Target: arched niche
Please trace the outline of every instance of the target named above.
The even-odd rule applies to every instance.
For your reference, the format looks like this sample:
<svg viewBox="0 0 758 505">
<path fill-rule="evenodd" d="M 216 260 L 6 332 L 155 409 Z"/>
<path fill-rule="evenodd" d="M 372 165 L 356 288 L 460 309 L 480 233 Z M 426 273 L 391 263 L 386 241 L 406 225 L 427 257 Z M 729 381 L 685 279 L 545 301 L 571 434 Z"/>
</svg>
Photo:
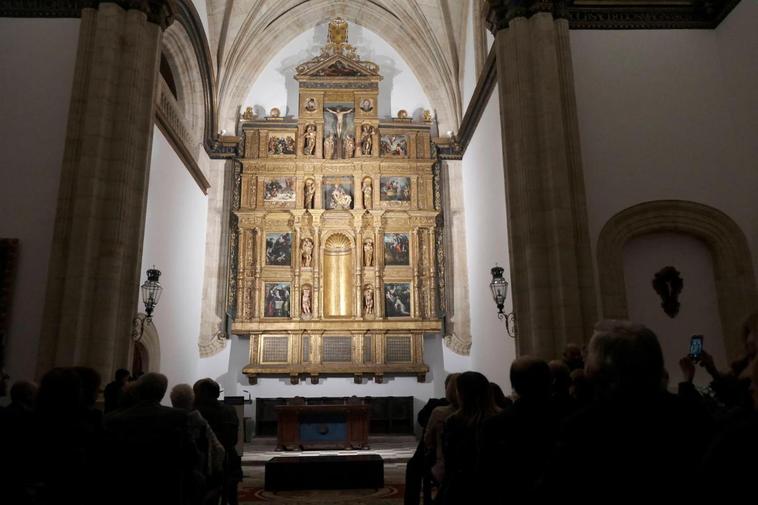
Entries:
<svg viewBox="0 0 758 505">
<path fill-rule="evenodd" d="M 160 352 L 160 341 L 158 331 L 153 320 L 149 321 L 145 321 L 146 315 L 143 313 L 138 313 L 133 320 L 132 337 L 135 344 L 132 348 L 130 360 L 130 364 L 134 362 L 134 354 L 139 347 L 142 355 L 141 358 L 144 372 L 160 372 L 161 355 Z"/>
<path fill-rule="evenodd" d="M 750 250 L 744 233 L 730 217 L 715 208 L 695 202 L 676 200 L 659 200 L 642 203 L 623 210 L 611 218 L 601 230 L 597 246 L 599 282 L 603 317 L 624 319 L 628 318 L 628 313 L 623 264 L 623 247 L 630 239 L 651 233 L 670 232 L 690 235 L 704 242 L 710 250 L 713 259 L 719 314 L 728 360 L 736 359 L 744 351 L 740 329 L 744 320 L 758 305 L 758 294 Z"/>
<path fill-rule="evenodd" d="M 353 317 L 353 284 L 354 258 L 354 245 L 352 239 L 341 233 L 334 233 L 326 239 L 322 256 L 323 260 L 323 314 L 325 318 L 336 317 Z"/>
</svg>

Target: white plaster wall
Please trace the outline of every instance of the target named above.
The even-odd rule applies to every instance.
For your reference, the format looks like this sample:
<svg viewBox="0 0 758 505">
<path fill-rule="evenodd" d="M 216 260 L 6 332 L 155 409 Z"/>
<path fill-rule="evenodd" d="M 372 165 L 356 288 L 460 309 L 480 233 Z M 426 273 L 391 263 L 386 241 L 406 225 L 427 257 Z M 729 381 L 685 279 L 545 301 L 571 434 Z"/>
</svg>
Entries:
<svg viewBox="0 0 758 505">
<path fill-rule="evenodd" d="M 204 265 L 205 237 L 207 210 L 207 199 L 159 129 L 154 127 L 142 263 L 142 283 L 146 278 L 145 270 L 154 266 L 162 272 L 160 281 L 164 291 L 152 319 L 160 335 L 161 371 L 169 378 L 169 387 L 184 382 L 192 384 L 199 378 L 198 371 L 199 356 L 197 342 L 199 333 Z M 141 298 L 137 311 L 144 312 Z"/>
<path fill-rule="evenodd" d="M 473 21 L 478 3 L 479 2 L 469 2 L 469 9 L 466 26 L 463 68 L 462 87 L 462 92 L 463 106 L 462 108 L 464 115 L 467 108 L 477 83 L 478 76 L 476 70 L 476 63 L 474 35 L 474 26 Z"/>
<path fill-rule="evenodd" d="M 323 22 L 294 38 L 272 58 L 253 85 L 242 107 L 253 106 L 259 116 L 268 113 L 272 107 L 278 107 L 285 115 L 296 116 L 298 108 L 298 83 L 294 79 L 296 66 L 318 55 L 326 41 L 328 22 Z M 423 109 L 431 109 L 429 102 L 412 70 L 395 49 L 377 34 L 357 24 L 350 24 L 349 40 L 363 60 L 371 61 L 379 65 L 379 73 L 384 77 L 379 86 L 379 95 L 378 113 L 380 117 L 396 116 L 398 110 L 405 109 L 418 120 L 421 116 Z"/>
<path fill-rule="evenodd" d="M 688 353 L 690 336 L 694 334 L 704 334 L 704 347 L 712 355 L 719 369 L 728 369 L 718 310 L 712 256 L 704 243 L 690 236 L 679 234 L 666 233 L 645 235 L 631 240 L 624 248 L 624 271 L 630 318 L 651 328 L 659 338 L 663 350 L 666 367 L 670 375 L 670 387 L 675 388 L 682 376 L 678 363 L 679 359 Z M 652 285 L 653 276 L 665 266 L 674 266 L 680 273 L 683 280 L 683 289 L 679 298 L 681 310 L 674 319 L 666 315 L 661 307 L 661 300 Z M 705 387 L 711 379 L 699 366 L 694 382 Z"/>
<path fill-rule="evenodd" d="M 34 19 L 0 18 L 0 137 L 0 150 L 3 154 L 3 162 L 0 166 L 0 238 L 20 238 L 18 268 L 13 293 L 6 360 L 6 369 L 13 379 L 34 379 L 48 267 L 57 203 L 57 196 L 64 148 L 69 105 L 78 43 L 80 19 Z"/>
<path fill-rule="evenodd" d="M 516 358 L 515 340 L 507 335 L 504 322 L 497 318 L 497 310 L 492 297 L 489 285 L 491 278 L 490 269 L 497 264 L 505 269 L 504 277 L 510 282 L 509 254 L 506 215 L 505 190 L 498 91 L 496 86 L 463 158 L 463 185 L 465 213 L 467 260 L 468 264 L 472 343 L 470 359 L 471 368 L 484 374 L 493 382 L 498 383 L 506 392 L 510 390 L 509 374 L 510 364 Z M 512 300 L 510 292 L 505 307 L 506 312 L 512 312 Z"/>
<path fill-rule="evenodd" d="M 758 244 L 758 214 L 756 155 L 758 95 L 754 84 L 758 81 L 758 36 L 754 27 L 758 17 L 758 7 L 755 2 L 742 2 L 718 30 L 594 31 L 571 31 L 571 41 L 591 236 L 594 248 L 600 229 L 615 213 L 640 202 L 661 199 L 690 200 L 715 207 L 733 218 L 748 236 L 755 263 Z"/>
<path fill-rule="evenodd" d="M 731 132 L 737 145 L 740 166 L 753 177 L 745 181 L 751 188 L 754 194 L 758 187 L 755 176 L 758 172 L 758 112 L 758 28 L 758 0 L 747 0 L 739 3 L 732 12 L 715 31 L 719 58 L 721 63 L 722 77 L 721 87 L 724 93 L 726 105 L 734 126 Z M 751 242 L 756 266 L 758 266 L 758 219 L 755 219 L 755 203 L 751 209 L 744 209 L 749 218 L 749 227 L 745 230 Z"/>
</svg>

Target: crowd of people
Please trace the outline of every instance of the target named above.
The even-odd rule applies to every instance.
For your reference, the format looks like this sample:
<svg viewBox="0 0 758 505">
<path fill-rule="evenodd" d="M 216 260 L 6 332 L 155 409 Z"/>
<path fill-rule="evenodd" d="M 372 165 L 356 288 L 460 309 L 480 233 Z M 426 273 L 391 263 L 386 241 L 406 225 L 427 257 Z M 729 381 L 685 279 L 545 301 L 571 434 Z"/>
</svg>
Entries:
<svg viewBox="0 0 758 505">
<path fill-rule="evenodd" d="M 233 505 L 237 503 L 237 485 L 242 478 L 241 459 L 236 449 L 239 421 L 235 409 L 219 402 L 220 386 L 210 378 L 198 380 L 194 385 L 179 384 L 170 391 L 171 407 L 161 405 L 168 388 L 167 376 L 151 372 L 133 380 L 127 370 L 117 370 L 114 381 L 104 388 L 104 411 L 95 408 L 101 381 L 98 372 L 86 367 L 53 368 L 41 378 L 39 386 L 27 381 L 16 381 L 10 389 L 10 405 L 0 409 L 0 461 L 0 502 L 14 505 L 89 504 Z"/>
<path fill-rule="evenodd" d="M 751 496 L 752 478 L 758 475 L 758 362 L 756 358 L 757 314 L 743 325 L 744 353 L 726 372 L 718 369 L 709 353 L 682 357 L 678 364 L 684 379 L 672 393 L 658 337 L 646 327 L 626 321 L 601 320 L 586 348 L 569 344 L 560 359 L 548 362 L 528 355 L 517 358 L 510 366 L 511 396 L 479 372 L 470 371 L 446 377 L 446 399 L 431 399 L 418 415 L 424 434 L 406 469 L 405 504 L 442 505 L 516 503 L 539 503 L 550 500 L 622 502 L 669 497 L 680 503 L 706 501 L 720 503 L 729 496 Z M 170 393 L 171 407 L 161 405 L 169 383 L 163 374 L 149 373 L 135 379 L 122 369 L 104 389 L 104 412 L 96 408 L 101 378 L 91 367 L 60 367 L 45 373 L 39 385 L 17 380 L 10 389 L 10 404 L 0 409 L 0 487 L 3 503 L 23 505 L 72 504 L 103 504 L 221 505 L 237 503 L 237 487 L 242 478 L 241 459 L 236 449 L 239 420 L 234 409 L 219 402 L 220 386 L 210 378 L 175 386 Z M 704 392 L 692 384 L 699 367 L 711 377 L 710 387 Z M 6 396 L 7 375 L 0 382 L 0 396 Z"/>
<path fill-rule="evenodd" d="M 730 497 L 751 497 L 752 478 L 758 477 L 758 361 L 756 357 L 758 315 L 750 318 L 743 327 L 744 356 L 732 364 L 728 371 L 719 371 L 707 351 L 696 358 L 686 355 L 679 362 L 684 379 L 672 394 L 658 337 L 646 327 L 626 321 L 601 320 L 586 348 L 569 344 L 560 360 L 549 361 L 523 355 L 513 362 L 509 371 L 513 393 L 509 399 L 481 373 L 471 371 L 447 376 L 445 399 L 431 399 L 417 416 L 424 435 L 406 469 L 405 504 L 433 503 L 442 505 L 515 503 L 541 503 L 550 500 L 616 503 L 655 499 L 674 499 L 676 503 L 723 503 Z M 710 375 L 711 385 L 703 391 L 692 385 L 699 364 Z"/>
</svg>

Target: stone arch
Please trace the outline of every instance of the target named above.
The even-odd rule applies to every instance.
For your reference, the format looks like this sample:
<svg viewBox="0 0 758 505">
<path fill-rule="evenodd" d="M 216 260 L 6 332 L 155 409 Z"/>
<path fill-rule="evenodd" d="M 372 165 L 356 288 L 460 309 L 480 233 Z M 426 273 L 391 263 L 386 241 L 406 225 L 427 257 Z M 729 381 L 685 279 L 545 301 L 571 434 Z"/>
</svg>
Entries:
<svg viewBox="0 0 758 505">
<path fill-rule="evenodd" d="M 192 154 L 197 156 L 196 149 L 203 145 L 207 150 L 211 145 L 215 136 L 217 122 L 215 104 L 216 83 L 209 45 L 201 20 L 191 0 L 177 0 L 176 5 L 176 22 L 171 24 L 164 32 L 162 39 L 162 52 L 166 57 L 175 77 L 178 94 L 178 105 L 184 113 L 188 128 L 193 138 Z"/>
<path fill-rule="evenodd" d="M 597 245 L 597 255 L 602 314 L 606 318 L 628 318 L 628 313 L 622 255 L 624 245 L 631 239 L 651 233 L 670 232 L 693 236 L 705 243 L 712 254 L 719 311 L 724 341 L 728 358 L 732 360 L 739 356 L 743 348 L 740 328 L 745 317 L 753 311 L 758 304 L 758 293 L 750 251 L 746 237 L 738 225 L 728 216 L 715 208 L 695 202 L 678 200 L 659 200 L 642 203 L 628 208 L 618 213 L 607 222 L 600 233 Z"/>
<path fill-rule="evenodd" d="M 253 21 L 251 16 L 244 21 L 240 33 L 229 52 L 225 64 L 229 71 L 219 83 L 219 122 L 226 128 L 233 128 L 238 108 L 248 92 L 250 83 L 254 82 L 269 60 L 259 55 L 275 55 L 293 37 L 327 19 L 338 16 L 380 34 L 408 62 L 426 95 L 437 111 L 439 126 L 442 131 L 450 129 L 457 130 L 461 119 L 461 97 L 457 82 L 457 69 L 451 68 L 425 17 L 415 4 L 401 5 L 393 13 L 371 2 L 355 2 L 351 0 L 312 0 L 297 5 L 278 17 L 272 12 L 271 16 Z"/>
</svg>

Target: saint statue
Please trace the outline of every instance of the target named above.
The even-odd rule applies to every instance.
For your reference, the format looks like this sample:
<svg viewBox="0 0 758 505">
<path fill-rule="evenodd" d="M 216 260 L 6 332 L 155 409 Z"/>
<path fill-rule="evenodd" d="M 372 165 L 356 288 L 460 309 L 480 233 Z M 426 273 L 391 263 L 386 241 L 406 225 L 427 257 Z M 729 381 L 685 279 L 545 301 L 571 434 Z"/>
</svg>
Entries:
<svg viewBox="0 0 758 505">
<path fill-rule="evenodd" d="M 312 179 L 307 179 L 305 182 L 305 186 L 304 205 L 305 209 L 314 209 L 314 204 L 315 194 L 316 190 L 314 182 Z"/>
<path fill-rule="evenodd" d="M 312 239 L 307 238 L 302 241 L 301 250 L 302 248 L 302 267 L 306 268 L 310 268 L 312 265 L 312 256 L 314 245 Z"/>
<path fill-rule="evenodd" d="M 324 140 L 324 159 L 331 159 L 333 158 L 335 143 L 335 139 L 334 135 L 328 135 Z"/>
<path fill-rule="evenodd" d="M 346 192 L 344 190 L 340 184 L 337 184 L 331 194 L 331 208 L 344 209 L 349 209 L 351 205 L 352 201 L 352 197 Z"/>
<path fill-rule="evenodd" d="M 365 209 L 370 209 L 372 206 L 372 187 L 370 179 L 365 179 L 362 185 L 363 201 L 363 205 Z"/>
<path fill-rule="evenodd" d="M 325 110 L 335 115 L 336 129 L 337 138 L 340 139 L 342 138 L 342 132 L 343 122 L 344 116 L 350 113 L 354 110 L 353 108 L 342 110 L 334 110 L 327 107 Z"/>
<path fill-rule="evenodd" d="M 363 124 L 361 130 L 361 149 L 362 155 L 366 156 L 370 156 L 372 152 L 373 137 L 374 129 L 373 125 L 367 124 Z"/>
<path fill-rule="evenodd" d="M 352 135 L 348 135 L 345 140 L 344 150 L 345 158 L 353 158 L 355 149 L 355 139 Z"/>
<path fill-rule="evenodd" d="M 303 135 L 304 139 L 304 145 L 303 154 L 311 156 L 315 154 L 316 140 L 317 135 L 316 130 L 316 126 L 313 124 L 308 124 Z"/>
<path fill-rule="evenodd" d="M 363 248 L 364 253 L 363 258 L 364 267 L 369 267 L 373 265 L 373 253 L 374 251 L 373 240 L 369 238 L 364 241 Z"/>
<path fill-rule="evenodd" d="M 304 318 L 311 318 L 311 290 L 309 286 L 304 286 L 302 291 L 301 300 L 301 313 Z"/>
<path fill-rule="evenodd" d="M 374 298 L 373 289 L 370 284 L 365 284 L 363 293 L 364 315 L 374 315 Z"/>
</svg>

